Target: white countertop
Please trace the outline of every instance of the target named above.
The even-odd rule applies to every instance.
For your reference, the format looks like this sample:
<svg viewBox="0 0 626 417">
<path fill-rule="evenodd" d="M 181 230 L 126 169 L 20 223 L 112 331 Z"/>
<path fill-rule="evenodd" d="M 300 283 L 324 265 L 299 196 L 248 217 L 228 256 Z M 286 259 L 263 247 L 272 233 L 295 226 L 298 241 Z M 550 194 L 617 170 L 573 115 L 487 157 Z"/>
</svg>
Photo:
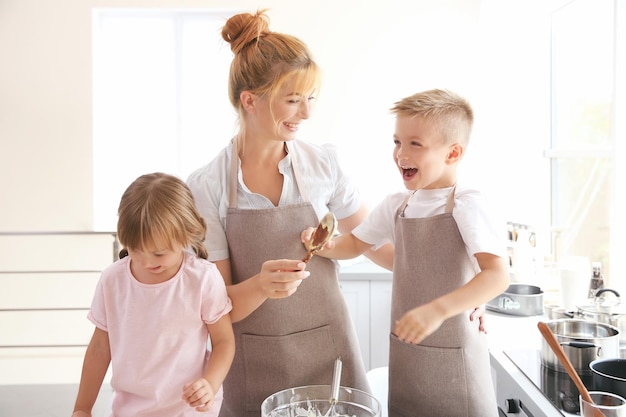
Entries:
<svg viewBox="0 0 626 417">
<path fill-rule="evenodd" d="M 541 391 L 515 364 L 504 352 L 508 351 L 529 350 L 541 350 L 543 337 L 537 326 L 538 321 L 550 321 L 545 315 L 537 316 L 516 316 L 487 311 L 485 318 L 485 323 L 492 361 L 492 368 L 495 362 L 497 368 L 506 372 L 541 411 L 546 416 L 552 417 L 575 416 L 556 408 Z M 504 395 L 508 398 L 519 398 L 517 390 L 511 390 L 510 394 Z M 494 382 L 495 386 L 502 385 L 502 381 L 498 381 L 494 375 Z"/>
</svg>

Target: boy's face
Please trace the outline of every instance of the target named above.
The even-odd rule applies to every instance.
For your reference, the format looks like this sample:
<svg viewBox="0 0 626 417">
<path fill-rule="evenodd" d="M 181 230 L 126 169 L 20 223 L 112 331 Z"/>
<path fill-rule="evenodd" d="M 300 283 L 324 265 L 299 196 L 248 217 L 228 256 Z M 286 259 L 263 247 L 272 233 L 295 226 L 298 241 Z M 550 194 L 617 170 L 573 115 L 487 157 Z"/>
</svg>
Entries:
<svg viewBox="0 0 626 417">
<path fill-rule="evenodd" d="M 439 131 L 433 123 L 421 117 L 413 117 L 397 115 L 394 137 L 394 149 L 393 154 L 394 160 L 401 174 L 406 188 L 410 190 L 446 188 L 456 184 L 455 167 L 463 152 L 462 146 L 458 144 L 444 144 L 444 139 Z"/>
</svg>

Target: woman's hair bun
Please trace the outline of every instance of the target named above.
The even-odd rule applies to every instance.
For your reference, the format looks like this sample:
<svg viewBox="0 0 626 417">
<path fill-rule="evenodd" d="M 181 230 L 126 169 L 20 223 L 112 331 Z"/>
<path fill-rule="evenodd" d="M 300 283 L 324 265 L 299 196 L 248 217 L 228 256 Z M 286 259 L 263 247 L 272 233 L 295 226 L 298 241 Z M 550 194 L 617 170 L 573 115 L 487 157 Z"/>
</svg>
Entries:
<svg viewBox="0 0 626 417">
<path fill-rule="evenodd" d="M 266 34 L 270 33 L 269 28 L 269 19 L 264 10 L 259 10 L 254 15 L 249 13 L 243 13 L 235 15 L 229 18 L 222 29 L 222 38 L 231 45 L 231 51 L 235 54 L 239 53 L 245 46 Z"/>
</svg>

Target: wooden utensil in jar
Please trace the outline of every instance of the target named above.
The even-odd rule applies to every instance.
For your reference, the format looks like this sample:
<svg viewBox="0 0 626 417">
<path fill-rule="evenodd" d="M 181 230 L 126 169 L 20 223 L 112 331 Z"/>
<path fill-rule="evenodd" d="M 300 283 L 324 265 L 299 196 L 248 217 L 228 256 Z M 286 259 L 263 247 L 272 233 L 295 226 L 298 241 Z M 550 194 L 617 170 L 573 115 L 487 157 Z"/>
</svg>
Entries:
<svg viewBox="0 0 626 417">
<path fill-rule="evenodd" d="M 559 361 L 575 384 L 583 399 L 588 402 L 593 404 L 593 400 L 590 395 L 589 392 L 569 359 L 549 326 L 544 322 L 539 322 L 538 325 L 539 330 Z M 605 417 L 603 412 L 594 408 L 594 417 Z"/>
</svg>

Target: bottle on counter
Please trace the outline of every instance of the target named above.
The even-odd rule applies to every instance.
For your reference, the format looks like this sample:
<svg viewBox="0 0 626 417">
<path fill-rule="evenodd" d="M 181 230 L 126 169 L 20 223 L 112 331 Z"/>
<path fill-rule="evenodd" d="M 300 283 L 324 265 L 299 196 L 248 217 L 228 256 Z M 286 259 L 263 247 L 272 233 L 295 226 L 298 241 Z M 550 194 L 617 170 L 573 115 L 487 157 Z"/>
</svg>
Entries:
<svg viewBox="0 0 626 417">
<path fill-rule="evenodd" d="M 597 291 L 604 288 L 604 280 L 603 275 L 601 269 L 601 262 L 592 262 L 592 276 L 590 281 L 588 297 L 590 299 L 595 299 Z"/>
</svg>

